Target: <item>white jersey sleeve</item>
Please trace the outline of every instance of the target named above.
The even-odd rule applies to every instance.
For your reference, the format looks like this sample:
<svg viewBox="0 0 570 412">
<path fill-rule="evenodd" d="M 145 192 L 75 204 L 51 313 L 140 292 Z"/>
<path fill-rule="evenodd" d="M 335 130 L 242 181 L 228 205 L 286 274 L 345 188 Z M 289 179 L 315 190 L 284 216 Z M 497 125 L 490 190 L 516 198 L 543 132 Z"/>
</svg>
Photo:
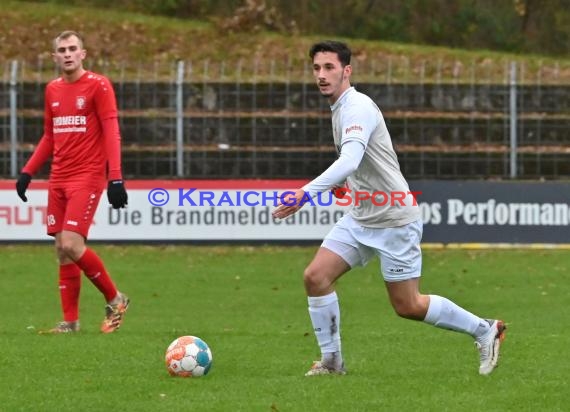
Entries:
<svg viewBox="0 0 570 412">
<path fill-rule="evenodd" d="M 340 128 L 339 132 L 341 145 L 344 146 L 347 142 L 356 141 L 361 142 L 366 150 L 371 136 L 378 125 L 378 112 L 374 106 L 370 104 L 364 104 L 358 102 L 354 104 L 346 104 L 341 112 L 340 119 Z"/>
<path fill-rule="evenodd" d="M 312 197 L 333 187 L 344 182 L 348 176 L 352 174 L 358 167 L 365 153 L 365 145 L 361 139 L 352 139 L 343 144 L 339 158 L 320 175 L 302 188 L 307 193 Z"/>
</svg>

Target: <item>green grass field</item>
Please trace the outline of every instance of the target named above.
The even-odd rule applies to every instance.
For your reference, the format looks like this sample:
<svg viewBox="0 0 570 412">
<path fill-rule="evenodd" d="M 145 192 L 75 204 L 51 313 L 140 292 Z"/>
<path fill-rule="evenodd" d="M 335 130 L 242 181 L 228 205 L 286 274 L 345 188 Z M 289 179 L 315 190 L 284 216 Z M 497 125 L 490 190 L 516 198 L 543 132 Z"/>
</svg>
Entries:
<svg viewBox="0 0 570 412">
<path fill-rule="evenodd" d="M 55 258 L 51 245 L 38 245 L 0 246 L 0 310 L 4 317 L 0 325 L 0 411 L 437 411 L 568 411 L 568 382 L 570 378 L 568 315 L 570 272 L 570 251 L 510 250 L 484 251 L 424 250 L 423 292 L 440 294 L 485 317 L 502 317 L 509 326 L 499 368 L 489 377 L 478 376 L 478 354 L 470 337 L 398 318 L 390 308 L 376 262 L 343 276 L 338 286 L 342 315 L 343 350 L 349 375 L 306 378 L 302 375 L 319 354 L 307 312 L 301 274 L 316 248 L 289 247 L 93 246 L 105 261 L 120 288 L 129 294 L 133 302 L 121 331 L 107 336 L 98 332 L 105 302 L 95 289 L 84 277 L 81 307 L 82 330 L 78 335 L 54 336 L 38 335 L 36 330 L 52 326 L 60 317 Z M 210 374 L 202 378 L 171 378 L 163 363 L 164 350 L 175 337 L 188 334 L 198 335 L 209 343 L 215 359 Z"/>
</svg>

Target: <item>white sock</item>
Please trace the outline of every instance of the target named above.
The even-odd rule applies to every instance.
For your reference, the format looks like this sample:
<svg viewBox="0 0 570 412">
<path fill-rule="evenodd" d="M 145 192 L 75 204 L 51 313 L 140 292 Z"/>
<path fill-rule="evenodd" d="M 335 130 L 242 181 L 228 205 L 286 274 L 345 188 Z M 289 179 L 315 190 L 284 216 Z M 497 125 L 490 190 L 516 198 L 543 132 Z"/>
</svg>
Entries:
<svg viewBox="0 0 570 412">
<path fill-rule="evenodd" d="M 312 323 L 315 335 L 322 354 L 323 361 L 334 361 L 334 366 L 339 368 L 342 363 L 340 329 L 340 312 L 338 298 L 336 292 L 324 296 L 316 297 L 308 297 L 309 313 Z"/>
<path fill-rule="evenodd" d="M 435 295 L 429 295 L 430 299 L 430 303 L 428 309 L 424 322 L 440 328 L 466 333 L 476 338 L 486 333 L 490 327 L 489 323 L 485 320 L 471 313 L 460 307 L 451 301 L 443 297 Z"/>
</svg>

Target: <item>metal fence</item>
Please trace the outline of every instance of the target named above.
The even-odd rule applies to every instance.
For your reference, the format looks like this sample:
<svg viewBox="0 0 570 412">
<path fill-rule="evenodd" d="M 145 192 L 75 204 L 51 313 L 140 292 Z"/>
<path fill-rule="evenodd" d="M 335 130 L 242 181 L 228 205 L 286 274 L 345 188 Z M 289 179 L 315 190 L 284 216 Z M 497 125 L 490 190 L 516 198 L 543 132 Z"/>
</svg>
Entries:
<svg viewBox="0 0 570 412">
<path fill-rule="evenodd" d="M 91 62 L 91 68 L 107 75 L 113 81 L 119 105 L 125 176 L 133 178 L 312 178 L 334 161 L 329 107 L 314 85 L 309 64 L 293 69 L 289 64 L 254 60 L 251 64 L 241 61 L 229 69 L 225 63 L 201 62 L 198 68 L 189 61 L 151 66 Z M 355 61 L 353 84 L 375 100 L 383 112 L 405 175 L 409 178 L 472 179 L 490 178 L 549 179 L 566 178 L 570 173 L 570 87 L 559 66 L 534 68 L 531 76 L 526 65 L 505 62 L 491 66 L 472 63 L 471 67 L 444 64 L 439 62 L 412 67 L 404 61 L 360 64 Z M 0 88 L 0 177 L 15 176 L 28 158 L 43 131 L 43 92 L 46 82 L 56 74 L 41 61 L 32 67 L 21 62 L 6 62 Z M 41 172 L 46 177 L 47 166 Z"/>
</svg>

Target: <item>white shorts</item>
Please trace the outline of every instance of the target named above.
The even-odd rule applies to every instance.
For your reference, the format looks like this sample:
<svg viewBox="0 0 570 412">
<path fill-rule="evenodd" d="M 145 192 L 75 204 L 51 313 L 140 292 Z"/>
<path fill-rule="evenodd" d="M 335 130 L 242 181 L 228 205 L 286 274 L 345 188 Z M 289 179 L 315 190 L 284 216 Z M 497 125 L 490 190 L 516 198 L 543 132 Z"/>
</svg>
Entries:
<svg viewBox="0 0 570 412">
<path fill-rule="evenodd" d="M 361 226 L 347 213 L 335 225 L 324 239 L 321 246 L 330 250 L 341 257 L 352 268 L 356 266 L 365 266 L 375 253 L 380 258 L 380 269 L 385 281 L 390 282 L 403 281 L 421 276 L 422 257 L 420 245 L 423 229 L 423 225 L 421 219 L 399 227 L 387 228 L 370 228 Z"/>
</svg>

